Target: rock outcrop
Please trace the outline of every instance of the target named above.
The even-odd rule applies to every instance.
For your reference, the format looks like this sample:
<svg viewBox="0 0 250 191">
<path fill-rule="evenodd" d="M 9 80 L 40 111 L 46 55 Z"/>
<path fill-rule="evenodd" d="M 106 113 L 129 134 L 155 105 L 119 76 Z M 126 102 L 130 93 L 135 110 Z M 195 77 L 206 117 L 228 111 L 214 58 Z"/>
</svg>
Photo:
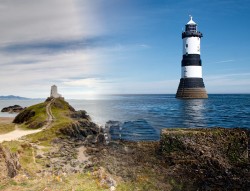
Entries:
<svg viewBox="0 0 250 191">
<path fill-rule="evenodd" d="M 25 110 L 15 117 L 14 121 L 12 122 L 15 123 L 20 124 L 26 122 L 32 118 L 34 115 L 35 117 L 35 111 L 28 109 Z"/>
<path fill-rule="evenodd" d="M 61 133 L 70 137 L 76 139 L 80 140 L 85 141 L 85 144 L 104 144 L 105 142 L 105 138 L 101 129 L 98 125 L 91 121 L 89 115 L 87 115 L 86 111 L 80 110 L 81 111 L 76 111 L 71 113 L 71 116 L 75 121 L 64 127 L 62 127 L 59 129 L 60 133 Z"/>
<path fill-rule="evenodd" d="M 186 186 L 190 181 L 195 188 L 201 188 L 205 190 L 209 190 L 217 189 L 221 190 L 225 189 L 240 190 L 247 190 L 250 186 L 250 181 L 248 178 L 250 174 L 248 151 L 248 137 L 246 131 L 242 129 L 209 128 L 205 128 L 203 129 L 163 129 L 161 134 L 160 149 L 162 155 L 167 164 L 175 167 L 176 174 L 176 178 L 185 182 L 186 180 Z"/>
<path fill-rule="evenodd" d="M 7 148 L 4 148 L 1 144 L 0 147 L 0 172 L 1 170 L 0 178 L 4 178 L 8 177 L 12 178 L 16 176 L 17 175 L 19 170 L 20 170 L 21 166 L 19 162 L 17 154 L 15 153 L 10 152 Z"/>
<path fill-rule="evenodd" d="M 19 105 L 15 105 L 13 106 L 5 107 L 0 111 L 2 112 L 17 113 L 21 112 L 23 109 L 26 109 L 24 108 Z"/>
</svg>

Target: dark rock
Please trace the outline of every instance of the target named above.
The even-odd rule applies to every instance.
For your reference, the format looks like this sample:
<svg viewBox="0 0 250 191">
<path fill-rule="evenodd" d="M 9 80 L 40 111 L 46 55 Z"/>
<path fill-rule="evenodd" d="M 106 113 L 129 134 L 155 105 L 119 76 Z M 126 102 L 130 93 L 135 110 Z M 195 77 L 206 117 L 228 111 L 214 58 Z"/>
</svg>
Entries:
<svg viewBox="0 0 250 191">
<path fill-rule="evenodd" d="M 20 124 L 25 122 L 27 121 L 34 116 L 35 116 L 35 111 L 28 109 L 26 109 L 24 110 L 16 116 L 13 122 L 14 123 Z"/>
<path fill-rule="evenodd" d="M 25 108 L 22 107 L 18 105 L 14 105 L 14 106 L 5 107 L 0 111 L 2 112 L 17 113 L 18 113 L 25 109 Z"/>
<path fill-rule="evenodd" d="M 39 154 L 39 156 L 38 154 L 35 158 L 39 159 L 43 158 L 43 156 Z"/>
<path fill-rule="evenodd" d="M 210 128 L 204 128 L 202 129 L 163 129 L 161 136 L 161 145 L 160 150 L 163 157 L 164 157 L 167 164 L 177 168 L 176 172 L 179 174 L 186 174 L 187 180 L 181 180 L 188 182 L 193 181 L 194 185 L 198 185 L 199 188 L 207 187 L 211 190 L 217 189 L 222 190 L 229 187 L 233 190 L 245 190 L 250 184 L 248 177 L 250 173 L 250 169 L 248 165 L 248 137 L 244 130 L 240 129 Z"/>
<path fill-rule="evenodd" d="M 85 141 L 85 144 L 95 144 L 96 142 L 96 137 L 93 135 L 88 135 Z"/>
<path fill-rule="evenodd" d="M 66 127 L 60 128 L 59 130 L 61 133 L 70 137 L 78 139 L 83 141 L 84 140 L 88 137 L 88 136 L 93 135 L 95 139 L 98 135 L 100 131 L 100 130 L 99 126 L 94 123 L 90 121 L 85 119 L 86 120 L 80 120 L 72 123 Z M 85 141 L 88 142 L 89 142 L 89 140 Z"/>
<path fill-rule="evenodd" d="M 90 120 L 91 119 L 89 115 L 86 114 L 88 113 L 84 110 L 80 110 L 78 111 L 77 111 L 72 114 L 71 115 L 72 118 L 79 119 L 85 119 Z"/>
<path fill-rule="evenodd" d="M 9 177 L 13 178 L 14 177 L 18 174 L 18 172 L 21 168 L 17 154 L 15 153 L 10 152 L 7 148 L 5 148 L 0 145 L 0 167 L 1 173 L 0 177 L 2 176 Z"/>
<path fill-rule="evenodd" d="M 97 144 L 105 144 L 106 142 L 104 134 L 100 133 L 97 137 Z"/>
</svg>

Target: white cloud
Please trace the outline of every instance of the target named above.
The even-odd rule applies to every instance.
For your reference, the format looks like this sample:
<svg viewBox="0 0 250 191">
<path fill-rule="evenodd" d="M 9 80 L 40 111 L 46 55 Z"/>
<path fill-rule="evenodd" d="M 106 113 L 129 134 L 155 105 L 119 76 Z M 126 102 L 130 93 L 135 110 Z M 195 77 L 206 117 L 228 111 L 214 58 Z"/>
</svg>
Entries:
<svg viewBox="0 0 250 191">
<path fill-rule="evenodd" d="M 2 0 L 0 4 L 0 24 L 1 28 L 0 33 L 0 39 L 1 45 L 11 43 L 16 43 L 21 42 L 46 40 L 61 39 L 67 39 L 78 38 L 84 36 L 93 36 L 101 33 L 102 31 L 99 26 L 101 26 L 96 17 L 94 12 L 92 13 L 92 8 L 88 1 L 85 1 L 85 6 L 83 11 L 87 12 L 83 15 L 80 15 L 80 9 L 78 6 L 77 1 L 73 0 L 44 0 L 40 1 L 28 0 Z"/>
<path fill-rule="evenodd" d="M 105 72 L 105 67 L 102 65 L 103 53 L 97 45 L 100 37 L 103 35 L 104 31 L 97 13 L 97 7 L 89 0 L 80 1 L 76 0 L 45 0 L 41 1 L 25 0 L 2 0 L 0 3 L 0 23 L 1 27 L 0 34 L 0 74 L 1 78 L 0 83 L 1 91 L 1 95 L 15 94 L 30 97 L 46 97 L 52 84 L 62 85 L 63 79 L 81 79 L 86 77 L 99 75 Z"/>
<path fill-rule="evenodd" d="M 102 57 L 100 53 L 100 57 L 96 57 L 96 50 L 92 51 L 80 52 L 82 51 L 74 52 L 64 53 L 53 55 L 17 55 L 12 58 L 1 55 L 1 57 L 5 62 L 9 61 L 14 64 L 10 64 L 2 65 L 0 71 L 1 81 L 0 79 L 1 94 L 13 94 L 20 95 L 20 93 L 25 96 L 32 97 L 43 97 L 47 95 L 47 90 L 51 85 L 55 83 L 59 86 L 61 85 L 64 79 L 68 79 L 83 78 L 87 76 L 94 76 L 100 74 L 100 70 L 104 72 L 106 70 L 99 64 Z M 36 62 L 29 64 L 25 63 L 25 59 L 26 60 L 36 60 Z M 17 63 L 23 60 L 24 63 Z M 40 94 L 40 96 L 35 95 L 35 93 Z"/>
<path fill-rule="evenodd" d="M 95 78 L 86 78 L 84 79 L 70 80 L 63 82 L 64 85 L 73 86 L 92 88 L 98 88 L 96 87 L 100 86 L 100 84 L 104 82 L 103 80 Z"/>
</svg>

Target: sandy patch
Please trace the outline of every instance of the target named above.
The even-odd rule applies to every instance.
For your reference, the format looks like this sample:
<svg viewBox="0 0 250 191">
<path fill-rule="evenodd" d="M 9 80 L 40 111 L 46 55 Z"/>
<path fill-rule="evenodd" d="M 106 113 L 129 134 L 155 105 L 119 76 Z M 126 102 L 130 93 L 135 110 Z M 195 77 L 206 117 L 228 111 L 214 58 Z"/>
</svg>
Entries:
<svg viewBox="0 0 250 191">
<path fill-rule="evenodd" d="M 5 134 L 0 135 L 0 143 L 4 141 L 9 141 L 16 140 L 22 137 L 23 136 L 31 134 L 40 132 L 43 129 L 31 130 L 25 130 L 17 129 L 13 131 Z"/>
<path fill-rule="evenodd" d="M 13 123 L 11 122 L 15 119 L 12 117 L 0 117 L 0 125 L 2 123 L 6 124 L 7 123 Z"/>
</svg>

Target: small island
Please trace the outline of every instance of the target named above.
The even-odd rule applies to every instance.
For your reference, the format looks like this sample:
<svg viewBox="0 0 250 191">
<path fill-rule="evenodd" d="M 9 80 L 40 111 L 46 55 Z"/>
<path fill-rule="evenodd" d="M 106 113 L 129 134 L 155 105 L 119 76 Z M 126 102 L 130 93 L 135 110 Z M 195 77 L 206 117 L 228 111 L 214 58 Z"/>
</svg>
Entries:
<svg viewBox="0 0 250 191">
<path fill-rule="evenodd" d="M 0 111 L 2 112 L 17 113 L 18 113 L 24 109 L 24 108 L 19 105 L 12 105 L 14 106 L 5 107 Z"/>
<path fill-rule="evenodd" d="M 0 164 L 1 175 L 0 184 L 2 189 L 11 190 L 155 190 L 239 190 L 248 190 L 250 182 L 248 178 L 249 172 L 249 130 L 237 128 L 233 129 L 215 128 L 190 129 L 184 128 L 162 129 L 160 141 L 137 141 L 109 140 L 108 130 L 100 127 L 92 121 L 86 110 L 77 111 L 60 96 L 56 98 L 51 95 L 45 102 L 26 108 L 16 116 L 13 122 L 19 130 L 36 132 L 11 141 L 5 141 L 0 144 Z"/>
</svg>

